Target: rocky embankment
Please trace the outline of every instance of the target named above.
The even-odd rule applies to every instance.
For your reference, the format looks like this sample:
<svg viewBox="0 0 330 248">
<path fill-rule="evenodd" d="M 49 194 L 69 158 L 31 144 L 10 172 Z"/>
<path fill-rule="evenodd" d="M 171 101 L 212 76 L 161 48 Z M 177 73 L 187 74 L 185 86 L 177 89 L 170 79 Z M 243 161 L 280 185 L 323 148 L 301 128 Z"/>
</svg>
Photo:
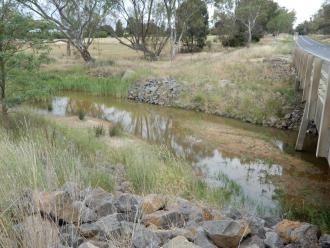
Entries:
<svg viewBox="0 0 330 248">
<path fill-rule="evenodd" d="M 310 224 L 285 220 L 278 222 L 273 219 L 263 219 L 250 215 L 244 215 L 233 209 L 220 211 L 191 202 L 179 197 L 174 197 L 152 194 L 143 197 L 128 193 L 121 193 L 111 194 L 100 188 L 89 188 L 81 190 L 72 183 L 66 183 L 60 190 L 52 192 L 27 192 L 22 198 L 16 209 L 20 215 L 14 228 L 17 237 L 6 237 L 9 232 L 0 232 L 1 244 L 8 242 L 8 247 L 18 247 L 14 240 L 19 240 L 21 247 L 40 247 L 63 248 L 68 247 L 91 248 L 111 248 L 115 247 L 150 248 L 156 247 L 173 248 L 229 248 L 238 247 L 242 248 L 275 247 L 304 247 L 308 248 L 319 247 L 325 248 L 330 246 L 330 235 L 321 236 L 318 227 Z"/>
<path fill-rule="evenodd" d="M 149 79 L 144 82 L 138 82 L 131 86 L 128 92 L 128 99 L 136 101 L 141 102 L 158 105 L 167 106 L 172 106 L 175 99 L 182 93 L 183 87 L 179 84 L 178 84 L 176 80 L 169 78 L 161 78 L 159 79 Z"/>
<path fill-rule="evenodd" d="M 140 81 L 133 84 L 128 91 L 128 99 L 140 102 L 164 106 L 172 106 L 199 111 L 221 116 L 235 118 L 231 113 L 222 113 L 219 109 L 205 105 L 204 103 L 193 102 L 187 103 L 183 103 L 180 101 L 180 97 L 183 92 L 190 92 L 193 94 L 192 89 L 189 89 L 189 84 L 181 82 L 180 83 L 172 78 L 155 78 L 144 81 Z M 295 106 L 285 106 L 283 111 L 287 113 L 283 118 L 273 116 L 264 120 L 261 124 L 264 126 L 273 127 L 281 129 L 296 130 L 299 128 L 300 122 L 303 114 L 304 106 L 303 104 L 297 102 Z M 266 59 L 262 62 L 269 65 L 271 72 L 272 80 L 276 81 L 287 80 L 287 78 L 294 77 L 295 73 L 288 58 L 274 58 Z M 222 87 L 228 85 L 234 85 L 230 80 L 221 80 L 220 83 Z M 275 97 L 282 100 L 282 95 L 278 92 Z M 248 122 L 253 122 L 248 118 L 241 120 Z M 208 89 L 206 87 L 205 92 L 207 93 Z M 299 95 L 297 98 L 300 99 Z"/>
</svg>

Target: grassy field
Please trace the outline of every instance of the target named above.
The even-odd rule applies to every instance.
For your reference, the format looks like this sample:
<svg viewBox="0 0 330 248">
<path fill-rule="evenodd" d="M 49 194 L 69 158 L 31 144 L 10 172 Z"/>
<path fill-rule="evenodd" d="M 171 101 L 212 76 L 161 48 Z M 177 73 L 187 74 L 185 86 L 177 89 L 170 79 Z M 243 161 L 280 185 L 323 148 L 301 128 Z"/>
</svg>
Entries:
<svg viewBox="0 0 330 248">
<path fill-rule="evenodd" d="M 108 38 L 102 39 L 96 39 L 90 50 L 96 62 L 85 66 L 78 53 L 74 51 L 71 57 L 66 57 L 66 44 L 58 43 L 51 47 L 50 56 L 53 62 L 43 66 L 41 74 L 44 78 L 43 83 L 57 90 L 80 90 L 102 95 L 111 95 L 119 97 L 126 97 L 129 85 L 138 80 L 144 80 L 149 78 L 170 77 L 174 78 L 180 83 L 186 86 L 189 92 L 184 92 L 175 104 L 175 106 L 194 109 L 260 124 L 272 117 L 282 117 L 289 111 L 295 101 L 292 74 L 278 70 L 278 66 L 264 61 L 273 58 L 279 58 L 289 61 L 293 43 L 292 36 L 284 35 L 276 38 L 267 37 L 250 48 L 223 48 L 215 37 L 209 37 L 211 48 L 206 47 L 201 53 L 189 54 L 179 54 L 172 62 L 168 57 L 167 48 L 159 61 L 145 61 L 141 54 L 119 44 L 116 40 Z"/>
</svg>

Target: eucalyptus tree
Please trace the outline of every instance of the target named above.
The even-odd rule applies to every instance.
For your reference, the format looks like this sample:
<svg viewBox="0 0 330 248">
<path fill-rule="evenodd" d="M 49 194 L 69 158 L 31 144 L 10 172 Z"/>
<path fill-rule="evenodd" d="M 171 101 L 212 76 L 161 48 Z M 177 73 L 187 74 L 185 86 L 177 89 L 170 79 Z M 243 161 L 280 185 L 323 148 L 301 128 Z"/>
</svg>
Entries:
<svg viewBox="0 0 330 248">
<path fill-rule="evenodd" d="M 32 70 L 39 63 L 31 51 L 35 48 L 43 48 L 43 42 L 42 41 L 44 34 L 40 28 L 40 23 L 35 22 L 30 16 L 27 16 L 20 13 L 15 3 L 10 0 L 2 0 L 0 3 L 0 95 L 1 115 L 2 123 L 5 128 L 9 127 L 8 109 L 12 106 L 31 96 L 40 94 L 37 90 L 38 87 L 26 87 L 29 82 L 22 75 L 23 70 Z M 28 49 L 30 53 L 25 53 Z"/>
<path fill-rule="evenodd" d="M 267 13 L 267 9 L 269 0 L 216 0 L 216 6 L 219 12 L 227 16 L 228 19 L 234 24 L 238 22 L 245 27 L 248 35 L 247 39 L 247 43 L 248 47 L 251 44 L 253 35 L 258 23 L 258 20 L 263 18 Z"/>
<path fill-rule="evenodd" d="M 145 58 L 153 60 L 157 59 L 164 48 L 169 39 L 169 33 L 168 10 L 165 5 L 163 0 L 117 0 L 118 8 L 113 12 L 115 17 L 115 18 L 123 20 L 126 24 L 126 30 L 123 37 L 119 37 L 114 31 L 113 35 L 120 43 L 132 49 L 143 52 Z"/>
<path fill-rule="evenodd" d="M 32 11 L 44 19 L 49 21 L 55 25 L 58 30 L 64 34 L 64 35 L 79 52 L 84 60 L 84 61 L 89 62 L 93 60 L 92 56 L 88 50 L 93 41 L 95 34 L 111 11 L 115 6 L 116 0 L 16 0 L 26 8 Z"/>
</svg>

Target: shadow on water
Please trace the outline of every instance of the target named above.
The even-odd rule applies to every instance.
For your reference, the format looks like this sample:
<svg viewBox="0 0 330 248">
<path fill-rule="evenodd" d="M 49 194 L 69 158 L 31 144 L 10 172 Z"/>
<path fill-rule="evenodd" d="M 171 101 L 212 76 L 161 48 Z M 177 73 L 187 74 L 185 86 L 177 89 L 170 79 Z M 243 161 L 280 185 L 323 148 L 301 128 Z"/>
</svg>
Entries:
<svg viewBox="0 0 330 248">
<path fill-rule="evenodd" d="M 143 139 L 160 144 L 166 144 L 176 155 L 184 157 L 188 160 L 205 175 L 209 184 L 221 187 L 226 179 L 235 182 L 246 197 L 266 208 L 277 210 L 279 206 L 276 196 L 277 192 L 281 191 L 287 196 L 296 198 L 304 202 L 309 200 L 320 199 L 325 202 L 329 199 L 330 175 L 329 168 L 326 162 L 315 158 L 312 143 L 306 146 L 308 150 L 303 153 L 294 152 L 294 147 L 296 136 L 296 132 L 288 132 L 255 126 L 232 120 L 194 112 L 135 103 L 103 97 L 95 97 L 78 93 L 66 93 L 65 96 L 55 97 L 52 101 L 51 114 L 61 116 L 76 115 L 81 111 L 92 117 L 98 118 L 121 124 L 125 131 Z M 188 121 L 199 121 L 201 120 L 216 126 L 222 125 L 261 134 L 265 137 L 285 156 L 293 157 L 287 163 L 270 161 L 258 159 L 247 161 L 241 157 L 224 155 L 223 151 L 211 142 L 198 135 L 191 129 L 182 124 Z M 46 112 L 47 106 L 43 106 L 44 111 Z"/>
</svg>

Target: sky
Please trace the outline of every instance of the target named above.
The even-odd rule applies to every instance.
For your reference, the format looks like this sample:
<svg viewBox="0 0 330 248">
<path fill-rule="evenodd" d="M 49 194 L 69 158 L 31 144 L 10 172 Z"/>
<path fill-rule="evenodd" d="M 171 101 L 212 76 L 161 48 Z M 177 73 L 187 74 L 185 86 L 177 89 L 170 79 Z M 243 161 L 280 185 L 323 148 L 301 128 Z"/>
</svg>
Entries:
<svg viewBox="0 0 330 248">
<path fill-rule="evenodd" d="M 278 2 L 280 6 L 283 6 L 290 10 L 294 9 L 296 11 L 297 19 L 295 25 L 299 25 L 298 24 L 310 19 L 310 17 L 318 11 L 322 4 L 323 4 L 324 0 L 276 0 L 276 2 Z"/>
</svg>

